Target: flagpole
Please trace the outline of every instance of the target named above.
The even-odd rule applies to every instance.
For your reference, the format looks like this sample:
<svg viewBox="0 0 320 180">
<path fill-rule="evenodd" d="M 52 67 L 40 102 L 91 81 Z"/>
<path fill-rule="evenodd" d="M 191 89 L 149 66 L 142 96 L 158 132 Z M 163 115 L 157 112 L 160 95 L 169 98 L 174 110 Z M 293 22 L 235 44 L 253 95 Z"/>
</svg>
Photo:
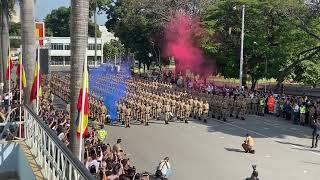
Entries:
<svg viewBox="0 0 320 180">
<path fill-rule="evenodd" d="M 8 110 L 9 118 L 10 120 L 11 104 L 11 98 L 10 94 L 11 90 L 11 58 L 10 43 L 10 39 L 9 41 L 9 51 L 8 60 L 10 61 L 7 61 L 7 67 L 9 67 L 9 72 L 8 79 L 9 77 L 8 89 L 9 93 L 8 91 L 9 98 L 8 100 L 9 106 Z"/>
<path fill-rule="evenodd" d="M 22 102 L 22 72 L 23 74 L 22 69 L 22 49 L 21 47 L 21 51 L 19 59 L 19 65 L 20 63 L 19 68 L 20 73 L 19 77 L 20 75 L 19 88 L 19 106 L 20 104 L 19 111 L 19 120 L 20 124 L 19 128 L 20 126 L 19 131 L 19 137 L 22 138 L 22 133 L 21 135 L 22 129 L 22 110 L 21 106 Z"/>
<path fill-rule="evenodd" d="M 83 126 L 84 114 L 85 100 L 86 90 L 87 92 L 86 85 L 87 87 L 86 83 L 85 78 L 86 77 L 88 72 L 87 71 L 87 48 L 85 54 L 85 59 L 83 69 L 82 89 L 82 97 L 81 106 L 81 112 L 79 120 L 80 126 L 80 136 L 79 153 L 79 160 L 82 161 L 82 155 L 83 137 Z"/>
<path fill-rule="evenodd" d="M 38 116 L 39 114 L 39 103 L 40 105 L 39 100 L 39 86 L 40 88 L 39 80 L 40 82 L 39 77 L 40 79 L 39 75 L 40 77 L 40 45 L 38 45 L 37 58 L 38 56 L 37 61 L 37 71 L 36 69 L 37 73 L 37 92 L 36 107 L 36 111 Z"/>
</svg>

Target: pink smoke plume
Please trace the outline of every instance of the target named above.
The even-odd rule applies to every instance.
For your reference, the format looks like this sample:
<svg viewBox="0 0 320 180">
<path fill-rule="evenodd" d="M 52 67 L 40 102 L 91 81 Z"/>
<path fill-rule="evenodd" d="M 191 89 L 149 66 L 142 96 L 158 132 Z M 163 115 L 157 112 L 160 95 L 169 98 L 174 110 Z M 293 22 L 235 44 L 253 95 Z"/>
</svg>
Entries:
<svg viewBox="0 0 320 180">
<path fill-rule="evenodd" d="M 213 72 L 213 67 L 205 63 L 206 59 L 201 49 L 198 47 L 197 42 L 201 37 L 205 31 L 201 27 L 198 19 L 192 18 L 189 16 L 178 14 L 172 18 L 170 22 L 166 25 L 165 30 L 165 34 L 164 55 L 167 57 L 174 57 L 176 64 L 176 73 L 183 73 L 187 70 L 202 75 L 206 76 Z"/>
</svg>

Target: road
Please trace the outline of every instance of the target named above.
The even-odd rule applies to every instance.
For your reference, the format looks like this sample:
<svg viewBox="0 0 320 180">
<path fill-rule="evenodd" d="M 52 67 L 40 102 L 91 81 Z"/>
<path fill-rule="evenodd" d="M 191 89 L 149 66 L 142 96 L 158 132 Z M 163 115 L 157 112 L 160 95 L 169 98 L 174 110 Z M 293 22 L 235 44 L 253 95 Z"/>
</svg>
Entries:
<svg viewBox="0 0 320 180">
<path fill-rule="evenodd" d="M 140 125 L 134 125 L 130 128 L 124 128 L 121 126 L 106 126 L 109 135 L 107 141 L 114 145 L 117 138 L 122 138 L 124 147 L 133 165 L 137 167 L 139 171 L 146 171 L 154 173 L 156 167 L 162 158 L 169 155 L 172 166 L 173 172 L 172 180 L 232 180 L 243 179 L 251 174 L 252 170 L 251 165 L 256 164 L 260 179 L 267 180 L 279 179 L 288 180 L 320 180 L 320 149 L 310 149 L 311 141 L 311 128 L 294 125 L 282 119 L 279 119 L 272 116 L 264 117 L 249 115 L 246 121 L 231 119 L 226 123 L 212 119 L 206 124 L 200 122 L 195 120 L 187 124 L 176 122 L 166 125 L 161 121 L 154 121 L 147 127 Z M 242 151 L 241 144 L 246 133 L 250 133 L 255 140 L 256 148 L 256 154 L 247 154 Z"/>
</svg>

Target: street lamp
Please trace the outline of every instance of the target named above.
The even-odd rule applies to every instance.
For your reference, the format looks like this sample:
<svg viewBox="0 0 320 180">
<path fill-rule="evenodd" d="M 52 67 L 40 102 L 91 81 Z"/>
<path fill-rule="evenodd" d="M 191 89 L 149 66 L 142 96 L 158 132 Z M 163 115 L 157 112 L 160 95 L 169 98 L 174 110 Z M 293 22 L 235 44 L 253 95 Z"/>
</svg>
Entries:
<svg viewBox="0 0 320 180">
<path fill-rule="evenodd" d="M 244 41 L 244 26 L 245 10 L 245 5 L 242 5 L 242 22 L 241 37 L 241 46 L 240 61 L 240 70 L 239 77 L 240 85 L 240 89 L 241 89 L 243 84 L 242 80 L 243 74 L 243 57 Z M 238 7 L 233 7 L 234 10 L 238 9 L 236 8 Z"/>
</svg>

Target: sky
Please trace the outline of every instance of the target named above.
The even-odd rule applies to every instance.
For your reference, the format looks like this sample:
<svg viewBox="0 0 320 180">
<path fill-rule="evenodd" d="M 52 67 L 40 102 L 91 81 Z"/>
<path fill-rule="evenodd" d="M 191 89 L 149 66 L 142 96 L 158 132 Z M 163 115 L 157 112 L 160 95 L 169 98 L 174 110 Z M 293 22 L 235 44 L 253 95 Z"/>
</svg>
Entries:
<svg viewBox="0 0 320 180">
<path fill-rule="evenodd" d="M 36 9 L 36 20 L 41 21 L 45 18 L 47 14 L 48 14 L 54 9 L 56 9 L 62 6 L 68 7 L 69 5 L 70 7 L 70 0 L 37 0 L 36 3 L 35 7 Z M 97 23 L 100 25 L 104 25 L 106 17 L 106 15 L 98 15 L 97 18 Z"/>
</svg>

